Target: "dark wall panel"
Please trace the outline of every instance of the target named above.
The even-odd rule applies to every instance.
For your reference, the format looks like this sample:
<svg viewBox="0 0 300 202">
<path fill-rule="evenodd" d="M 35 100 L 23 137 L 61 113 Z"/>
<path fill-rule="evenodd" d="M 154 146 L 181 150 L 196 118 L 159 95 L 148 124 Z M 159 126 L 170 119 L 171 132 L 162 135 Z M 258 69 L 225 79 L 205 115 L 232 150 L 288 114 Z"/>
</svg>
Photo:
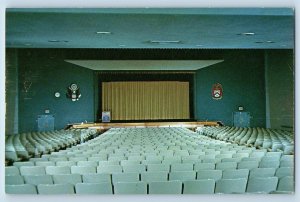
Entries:
<svg viewBox="0 0 300 202">
<path fill-rule="evenodd" d="M 233 112 L 237 110 L 238 106 L 242 105 L 246 111 L 250 112 L 252 117 L 251 122 L 251 126 L 265 126 L 265 97 L 264 74 L 264 56 L 263 51 L 255 50 L 250 51 L 242 50 L 232 51 L 224 52 L 223 56 L 224 62 L 198 70 L 196 74 L 196 91 L 195 95 L 196 109 L 195 117 L 199 120 L 217 120 L 222 122 L 227 125 L 233 125 Z M 223 98 L 220 100 L 214 100 L 211 95 L 212 85 L 215 83 L 220 83 L 223 87 Z"/>
<path fill-rule="evenodd" d="M 55 129 L 60 129 L 65 127 L 68 123 L 88 121 L 94 121 L 94 82 L 93 71 L 85 68 L 70 64 L 64 61 L 65 57 L 64 51 L 60 51 L 48 49 L 41 50 L 29 49 L 19 50 L 19 91 L 20 95 L 19 104 L 19 114 L 20 132 L 35 131 L 37 130 L 37 122 L 36 122 L 38 115 L 45 114 L 45 109 L 49 109 L 51 114 L 55 115 Z M 82 96 L 79 101 L 73 102 L 69 99 L 66 98 L 67 87 L 72 83 L 76 83 L 80 88 Z M 54 92 L 60 92 L 61 97 L 55 99 Z"/>
</svg>

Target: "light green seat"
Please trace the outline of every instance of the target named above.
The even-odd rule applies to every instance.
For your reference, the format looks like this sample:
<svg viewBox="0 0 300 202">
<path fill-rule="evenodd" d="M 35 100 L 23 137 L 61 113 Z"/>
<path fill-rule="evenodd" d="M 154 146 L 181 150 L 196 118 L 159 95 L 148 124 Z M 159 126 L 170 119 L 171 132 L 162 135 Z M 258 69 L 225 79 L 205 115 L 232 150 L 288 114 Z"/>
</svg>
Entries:
<svg viewBox="0 0 300 202">
<path fill-rule="evenodd" d="M 147 182 L 160 181 L 167 181 L 168 179 L 168 172 L 164 171 L 149 171 L 145 172 L 142 172 L 141 175 L 141 181 Z"/>
<path fill-rule="evenodd" d="M 275 173 L 276 169 L 274 168 L 255 168 L 250 170 L 249 178 L 256 177 L 271 177 L 275 175 Z"/>
<path fill-rule="evenodd" d="M 195 163 L 194 168 L 195 171 L 206 170 L 214 170 L 215 168 L 215 163 Z"/>
<path fill-rule="evenodd" d="M 227 169 L 229 170 L 224 170 L 222 176 L 223 179 L 229 179 L 244 178 L 248 179 L 249 174 L 249 170 L 247 169 Z"/>
<path fill-rule="evenodd" d="M 294 168 L 292 167 L 279 167 L 281 168 L 277 168 L 275 175 L 275 176 L 279 178 L 287 176 L 294 176 Z"/>
<path fill-rule="evenodd" d="M 294 177 L 292 176 L 287 176 L 280 178 L 278 184 L 277 191 L 281 191 L 294 192 L 295 190 L 295 184 Z"/>
<path fill-rule="evenodd" d="M 85 183 L 111 183 L 111 175 L 107 173 L 98 173 L 94 174 L 83 174 L 82 177 L 82 181 Z"/>
<path fill-rule="evenodd" d="M 37 190 L 35 185 L 29 184 L 23 184 L 19 185 L 5 185 L 5 192 L 8 194 L 37 194 Z"/>
<path fill-rule="evenodd" d="M 98 166 L 98 162 L 96 161 L 78 161 L 77 164 L 77 166 L 86 166 L 97 167 Z"/>
<path fill-rule="evenodd" d="M 82 174 L 80 175 L 85 174 L 96 173 L 96 167 L 92 166 L 72 166 L 71 169 L 71 173 L 74 174 Z"/>
<path fill-rule="evenodd" d="M 177 171 L 173 172 L 170 172 L 169 175 L 169 180 L 180 180 L 180 181 L 195 180 L 196 178 L 196 172 L 194 171 Z"/>
<path fill-rule="evenodd" d="M 111 165 L 120 165 L 120 161 L 118 160 L 114 160 L 116 161 L 100 161 L 98 162 L 99 166 L 99 167 Z"/>
<path fill-rule="evenodd" d="M 146 170 L 146 166 L 141 164 L 137 164 L 135 165 L 125 165 L 121 166 L 123 167 L 123 172 L 139 172 L 139 173 L 147 171 Z"/>
<path fill-rule="evenodd" d="M 98 166 L 97 169 L 97 173 L 117 173 L 122 172 L 122 166 L 118 165 L 107 165 L 103 166 Z"/>
<path fill-rule="evenodd" d="M 259 168 L 278 168 L 280 164 L 279 160 L 271 160 L 273 161 L 269 160 L 262 160 L 259 164 Z"/>
<path fill-rule="evenodd" d="M 140 161 L 138 160 L 123 160 L 121 161 L 120 162 L 121 167 L 122 166 L 133 165 L 139 165 L 140 163 Z"/>
<path fill-rule="evenodd" d="M 245 193 L 247 184 L 247 179 L 245 178 L 238 178 L 234 179 L 221 179 L 216 182 L 215 194 L 216 193 L 223 193 L 227 194 L 236 193 Z"/>
<path fill-rule="evenodd" d="M 70 184 L 41 184 L 37 186 L 38 192 L 40 194 L 51 195 L 51 194 L 55 195 L 60 194 L 75 194 L 74 187 L 74 185 Z"/>
<path fill-rule="evenodd" d="M 74 161 L 57 161 L 56 164 L 56 166 L 67 166 L 72 167 L 70 166 L 75 166 L 78 164 Z"/>
<path fill-rule="evenodd" d="M 183 187 L 183 194 L 212 194 L 214 193 L 215 185 L 215 180 L 211 179 L 201 179 L 203 180 L 199 180 L 185 181 Z"/>
<path fill-rule="evenodd" d="M 147 171 L 162 171 L 169 172 L 170 170 L 170 165 L 168 164 L 149 164 L 147 167 Z"/>
<path fill-rule="evenodd" d="M 5 184 L 8 185 L 17 185 L 24 184 L 24 181 L 23 176 L 19 175 L 6 175 L 5 178 Z"/>
<path fill-rule="evenodd" d="M 182 182 L 180 181 L 162 181 L 160 182 L 149 182 L 149 194 L 181 194 L 182 192 Z"/>
<path fill-rule="evenodd" d="M 71 171 L 69 166 L 48 166 L 44 169 L 46 170 L 46 174 L 52 175 L 61 174 L 71 174 Z"/>
<path fill-rule="evenodd" d="M 238 168 L 237 167 L 237 162 L 220 162 L 216 164 L 216 169 L 219 170 L 234 169 Z"/>
<path fill-rule="evenodd" d="M 280 163 L 280 167 L 294 167 L 294 160 L 281 160 Z"/>
<path fill-rule="evenodd" d="M 249 178 L 246 192 L 255 193 L 269 193 L 273 191 L 276 191 L 277 186 L 278 182 L 278 178 L 276 177 L 251 177 L 253 178 Z"/>
<path fill-rule="evenodd" d="M 29 161 L 26 161 L 22 162 L 14 162 L 13 165 L 14 166 L 21 168 L 19 167 L 23 166 L 34 166 L 34 162 Z"/>
<path fill-rule="evenodd" d="M 145 182 L 118 182 L 114 184 L 114 193 L 117 194 L 147 194 L 147 183 Z"/>
<path fill-rule="evenodd" d="M 193 171 L 193 166 L 195 166 L 191 163 L 173 163 L 175 164 L 171 164 L 171 172 L 182 171 Z"/>
<path fill-rule="evenodd" d="M 199 170 L 197 173 L 197 180 L 200 179 L 212 179 L 216 181 L 222 178 L 222 170 Z"/>
<path fill-rule="evenodd" d="M 37 166 L 42 166 L 46 167 L 47 166 L 55 166 L 55 162 L 51 161 L 36 161 L 35 164 Z"/>
<path fill-rule="evenodd" d="M 45 169 L 45 167 L 41 166 L 22 166 L 19 168 L 21 175 L 25 176 L 23 175 L 44 175 L 46 174 Z"/>
<path fill-rule="evenodd" d="M 236 168 L 241 169 L 248 169 L 250 170 L 254 168 L 258 168 L 259 164 L 259 161 L 242 161 L 238 163 L 238 167 Z"/>
<path fill-rule="evenodd" d="M 82 179 L 80 174 L 61 174 L 57 175 L 52 175 L 53 181 L 56 184 L 65 184 L 67 183 L 75 185 L 75 184 L 83 182 L 82 181 Z"/>
<path fill-rule="evenodd" d="M 24 180 L 26 184 L 31 184 L 35 185 L 42 184 L 53 184 L 52 176 L 50 175 L 26 175 L 25 177 L 24 175 Z"/>
<path fill-rule="evenodd" d="M 5 169 L 5 175 L 20 175 L 20 173 L 18 167 L 14 166 L 6 166 Z"/>
<path fill-rule="evenodd" d="M 131 172 L 132 173 L 113 173 L 112 176 L 112 180 L 113 184 L 114 184 L 118 182 L 138 182 L 139 180 L 139 173 L 135 173 Z"/>
<path fill-rule="evenodd" d="M 75 188 L 76 194 L 112 194 L 112 187 L 111 183 L 107 182 L 103 182 L 101 183 L 77 183 L 75 186 Z"/>
</svg>

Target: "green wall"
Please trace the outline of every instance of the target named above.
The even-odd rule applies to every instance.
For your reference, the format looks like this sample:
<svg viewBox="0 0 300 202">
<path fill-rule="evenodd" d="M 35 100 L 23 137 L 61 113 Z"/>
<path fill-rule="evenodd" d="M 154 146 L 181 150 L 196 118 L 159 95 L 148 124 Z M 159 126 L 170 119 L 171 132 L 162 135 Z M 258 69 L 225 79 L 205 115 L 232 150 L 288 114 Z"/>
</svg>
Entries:
<svg viewBox="0 0 300 202">
<path fill-rule="evenodd" d="M 266 101 L 267 113 L 267 127 L 281 129 L 292 129 L 294 125 L 294 67 L 294 54 L 292 50 L 269 50 L 265 52 L 266 80 L 266 87 L 267 97 Z"/>
<path fill-rule="evenodd" d="M 18 106 L 19 102 L 18 85 L 18 53 L 16 49 L 8 49 L 10 50 L 6 50 L 6 68 L 5 75 L 6 79 L 5 84 L 5 92 L 6 98 L 5 96 L 6 105 L 5 124 L 5 128 L 6 134 L 14 134 L 18 133 L 19 129 L 19 125 Z"/>
<path fill-rule="evenodd" d="M 232 50 L 230 51 L 223 51 L 222 56 L 224 60 L 223 62 L 201 69 L 196 72 L 196 91 L 195 95 L 196 111 L 195 110 L 196 119 L 201 120 L 214 120 L 221 121 L 227 125 L 233 125 L 233 112 L 236 111 L 238 106 L 243 106 L 245 111 L 249 111 L 252 117 L 250 125 L 253 127 L 258 126 L 265 127 L 265 102 L 264 69 L 264 52 L 259 50 Z M 214 100 L 211 95 L 212 85 L 215 83 L 220 83 L 223 87 L 223 98 L 220 100 Z"/>
<path fill-rule="evenodd" d="M 55 118 L 55 129 L 62 129 L 69 123 L 89 121 L 94 121 L 94 78 L 93 71 L 85 68 L 70 64 L 64 61 L 66 57 L 64 50 L 38 49 L 19 49 L 19 128 L 20 132 L 37 131 L 37 122 L 36 122 L 38 115 L 45 114 L 45 109 L 49 109 L 51 114 L 53 114 Z M 69 99 L 66 98 L 67 87 L 72 83 L 77 83 L 80 88 L 82 96 L 79 101 L 73 102 Z M 32 83 L 29 89 L 25 93 L 24 84 L 25 80 Z M 54 92 L 60 92 L 61 97 L 55 99 Z"/>
</svg>

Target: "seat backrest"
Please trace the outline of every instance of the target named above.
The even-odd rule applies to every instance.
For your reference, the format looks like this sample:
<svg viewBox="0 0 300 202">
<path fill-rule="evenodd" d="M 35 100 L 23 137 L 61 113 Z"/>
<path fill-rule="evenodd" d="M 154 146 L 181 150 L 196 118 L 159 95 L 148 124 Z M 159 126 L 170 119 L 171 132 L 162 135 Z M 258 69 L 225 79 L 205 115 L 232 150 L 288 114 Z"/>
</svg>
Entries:
<svg viewBox="0 0 300 202">
<path fill-rule="evenodd" d="M 19 167 L 23 166 L 34 166 L 34 162 L 26 161 L 22 162 L 14 162 L 13 165 L 14 166 L 21 168 Z"/>
<path fill-rule="evenodd" d="M 6 175 L 5 178 L 5 184 L 8 185 L 17 185 L 24 184 L 24 181 L 23 176 L 19 175 Z"/>
<path fill-rule="evenodd" d="M 211 179 L 201 179 L 203 180 L 199 180 L 185 181 L 183 185 L 183 194 L 213 194 L 215 189 L 215 180 Z"/>
<path fill-rule="evenodd" d="M 215 194 L 216 193 L 223 193 L 227 194 L 236 193 L 245 193 L 247 184 L 247 179 L 245 178 L 238 178 L 234 179 L 221 179 L 216 182 Z"/>
<path fill-rule="evenodd" d="M 181 194 L 182 192 L 182 182 L 180 181 L 162 181 L 160 182 L 149 182 L 149 194 Z"/>
<path fill-rule="evenodd" d="M 45 169 L 45 167 L 41 166 L 22 166 L 19 168 L 21 175 L 25 176 L 23 175 L 44 175 L 46 174 Z"/>
<path fill-rule="evenodd" d="M 281 160 L 280 163 L 280 167 L 294 167 L 294 160 Z"/>
<path fill-rule="evenodd" d="M 52 176 L 50 175 L 26 175 L 25 177 L 24 175 L 24 180 L 26 184 L 31 184 L 35 185 L 42 184 L 53 184 Z"/>
<path fill-rule="evenodd" d="M 280 161 L 278 160 L 262 160 L 259 164 L 259 168 L 278 168 L 280 164 Z"/>
<path fill-rule="evenodd" d="M 146 171 L 146 166 L 141 164 L 138 164 L 134 165 L 125 165 L 121 166 L 123 167 L 123 172 L 141 172 L 139 173 L 144 172 Z"/>
<path fill-rule="evenodd" d="M 247 190 L 245 191 L 250 192 L 267 193 L 269 193 L 276 190 L 278 182 L 278 178 L 276 177 L 251 177 L 253 178 L 249 178 L 247 188 Z"/>
<path fill-rule="evenodd" d="M 55 162 L 51 161 L 36 161 L 35 164 L 37 166 L 42 166 L 46 167 L 47 166 L 55 166 Z"/>
<path fill-rule="evenodd" d="M 92 173 L 96 173 L 96 167 L 90 166 L 71 166 L 71 173 L 76 174 L 82 174 L 80 175 L 85 174 Z"/>
<path fill-rule="evenodd" d="M 61 174 L 57 175 L 52 175 L 53 181 L 56 184 L 63 184 L 67 183 L 75 185 L 77 183 L 81 183 L 82 181 L 81 175 L 79 174 Z"/>
<path fill-rule="evenodd" d="M 216 181 L 222 178 L 222 170 L 199 170 L 197 173 L 197 180 L 200 179 L 212 179 Z"/>
<path fill-rule="evenodd" d="M 294 177 L 292 176 L 287 176 L 280 178 L 278 184 L 277 191 L 283 191 L 294 192 L 295 190 L 295 184 Z"/>
<path fill-rule="evenodd" d="M 112 176 L 112 180 L 113 184 L 117 183 L 118 182 L 138 182 L 139 180 L 139 173 L 136 173 L 132 172 L 130 173 L 113 173 Z"/>
<path fill-rule="evenodd" d="M 114 173 L 118 173 L 122 172 L 122 166 L 120 165 L 104 165 L 102 166 L 98 166 L 97 169 L 97 173 L 107 173 L 111 174 Z"/>
<path fill-rule="evenodd" d="M 168 164 L 149 164 L 147 167 L 147 171 L 162 171 L 169 172 L 170 170 L 170 165 Z"/>
<path fill-rule="evenodd" d="M 111 183 L 111 175 L 107 173 L 98 173 L 94 174 L 83 174 L 82 177 L 82 181 L 85 183 Z"/>
<path fill-rule="evenodd" d="M 46 170 L 46 174 L 52 175 L 61 174 L 71 174 L 71 170 L 69 166 L 48 166 L 44 169 Z"/>
<path fill-rule="evenodd" d="M 18 167 L 14 166 L 6 166 L 5 169 L 5 175 L 20 175 L 20 173 Z"/>
<path fill-rule="evenodd" d="M 37 186 L 38 192 L 40 194 L 73 194 L 75 193 L 74 189 L 74 185 L 70 184 L 41 184 Z"/>
<path fill-rule="evenodd" d="M 244 178 L 248 179 L 249 173 L 249 169 L 227 169 L 229 170 L 224 170 L 222 176 L 223 179 L 229 179 Z"/>
<path fill-rule="evenodd" d="M 281 168 L 277 168 L 275 175 L 275 176 L 279 178 L 287 176 L 294 176 L 294 167 L 279 167 Z"/>
<path fill-rule="evenodd" d="M 275 175 L 275 173 L 276 169 L 274 168 L 254 168 L 250 170 L 249 178 L 256 177 L 271 177 Z"/>
<path fill-rule="evenodd" d="M 67 166 L 71 167 L 72 166 L 76 166 L 77 163 L 74 161 L 57 161 L 56 164 L 56 166 Z"/>
<path fill-rule="evenodd" d="M 117 194 L 147 194 L 147 183 L 145 182 L 118 182 L 114 184 L 114 193 Z"/>
<path fill-rule="evenodd" d="M 77 194 L 112 194 L 112 186 L 110 182 L 104 182 L 100 183 L 77 183 L 75 186 L 76 195 Z"/>
<path fill-rule="evenodd" d="M 179 180 L 183 181 L 190 180 L 195 180 L 196 178 L 196 172 L 194 171 L 176 171 L 174 172 L 170 172 L 169 175 L 169 180 Z"/>
<path fill-rule="evenodd" d="M 232 169 L 236 169 L 237 167 L 237 162 L 220 162 L 216 164 L 216 169 L 219 170 Z"/>
<path fill-rule="evenodd" d="M 195 171 L 206 170 L 214 170 L 215 168 L 215 163 L 195 163 L 194 168 Z"/>
<path fill-rule="evenodd" d="M 168 172 L 162 171 L 149 171 L 145 172 L 142 172 L 141 175 L 141 181 L 147 182 L 160 181 L 167 181 L 168 179 Z"/>
<path fill-rule="evenodd" d="M 182 171 L 193 171 L 193 165 L 194 167 L 193 163 L 175 163 L 171 164 L 171 172 Z"/>
<path fill-rule="evenodd" d="M 240 169 L 249 169 L 249 170 L 254 168 L 258 168 L 259 164 L 259 161 L 241 161 L 240 163 L 239 161 L 237 168 Z"/>
<path fill-rule="evenodd" d="M 37 190 L 35 185 L 29 184 L 23 184 L 19 185 L 5 185 L 5 192 L 8 194 L 37 194 Z"/>
<path fill-rule="evenodd" d="M 98 166 L 98 162 L 96 161 L 78 161 L 77 164 L 77 166 L 88 166 L 97 167 Z"/>
</svg>

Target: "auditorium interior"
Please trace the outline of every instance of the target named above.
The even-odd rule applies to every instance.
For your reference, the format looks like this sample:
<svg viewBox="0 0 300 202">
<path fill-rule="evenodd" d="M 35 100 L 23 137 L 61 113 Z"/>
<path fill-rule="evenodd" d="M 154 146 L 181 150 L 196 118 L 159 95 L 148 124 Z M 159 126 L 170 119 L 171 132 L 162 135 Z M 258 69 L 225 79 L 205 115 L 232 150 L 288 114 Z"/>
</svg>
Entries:
<svg viewBox="0 0 300 202">
<path fill-rule="evenodd" d="M 295 71 L 294 64 L 295 22 L 294 9 L 287 8 L 110 8 L 8 8 L 6 12 L 5 99 L 5 193 L 10 194 L 244 194 L 295 194 L 294 124 L 295 106 Z"/>
</svg>

